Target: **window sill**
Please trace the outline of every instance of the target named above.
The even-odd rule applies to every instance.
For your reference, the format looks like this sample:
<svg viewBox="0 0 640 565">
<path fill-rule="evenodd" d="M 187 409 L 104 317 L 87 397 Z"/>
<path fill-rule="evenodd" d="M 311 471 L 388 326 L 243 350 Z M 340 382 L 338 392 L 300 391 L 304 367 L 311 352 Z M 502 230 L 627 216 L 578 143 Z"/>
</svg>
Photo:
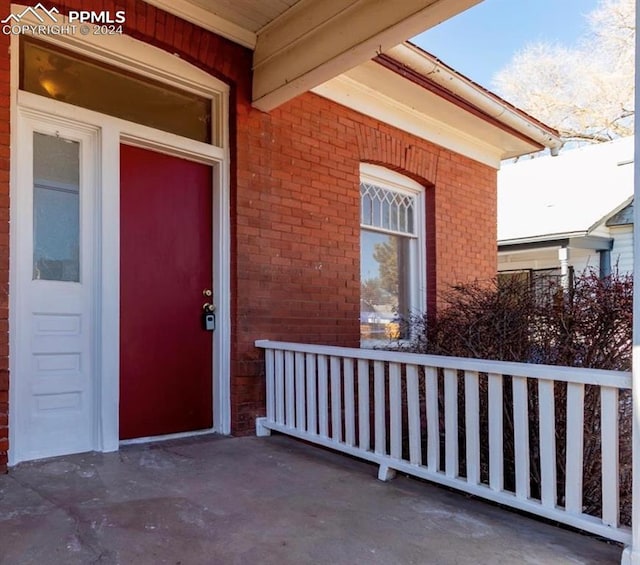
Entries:
<svg viewBox="0 0 640 565">
<path fill-rule="evenodd" d="M 398 350 L 402 349 L 410 344 L 410 340 L 381 340 L 369 339 L 365 340 L 360 340 L 360 349 L 375 349 L 394 350 Z"/>
</svg>

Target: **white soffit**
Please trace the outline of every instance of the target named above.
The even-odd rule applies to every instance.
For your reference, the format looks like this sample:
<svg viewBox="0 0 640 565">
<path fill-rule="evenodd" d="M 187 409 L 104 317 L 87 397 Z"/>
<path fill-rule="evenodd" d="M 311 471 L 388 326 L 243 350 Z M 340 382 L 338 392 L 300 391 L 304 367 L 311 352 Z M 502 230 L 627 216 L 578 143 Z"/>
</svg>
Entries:
<svg viewBox="0 0 640 565">
<path fill-rule="evenodd" d="M 189 0 L 191 3 L 255 34 L 281 15 L 298 2 L 298 0 Z"/>
<path fill-rule="evenodd" d="M 498 169 L 502 159 L 537 151 L 539 147 L 492 124 L 434 93 L 406 79 L 374 62 L 370 61 L 313 89 L 315 93 L 441 146 Z"/>
<path fill-rule="evenodd" d="M 150 4 L 253 50 L 253 105 L 264 111 L 269 111 L 322 83 L 372 58 L 379 54 L 477 4 L 483 0 L 174 0 L 144 0 Z"/>
<path fill-rule="evenodd" d="M 480 2 L 482 0 L 406 0 L 398 1 L 364 0 L 302 0 L 258 32 L 254 55 L 253 106 L 267 111 L 372 58 L 378 54 L 432 27 Z"/>
<path fill-rule="evenodd" d="M 192 23 L 202 28 L 210 31 L 248 48 L 254 49 L 256 44 L 256 33 L 231 20 L 221 16 L 216 10 L 216 2 L 207 2 L 201 1 L 197 3 L 187 0 L 144 0 L 149 4 Z M 207 7 L 203 7 L 206 3 Z"/>
</svg>

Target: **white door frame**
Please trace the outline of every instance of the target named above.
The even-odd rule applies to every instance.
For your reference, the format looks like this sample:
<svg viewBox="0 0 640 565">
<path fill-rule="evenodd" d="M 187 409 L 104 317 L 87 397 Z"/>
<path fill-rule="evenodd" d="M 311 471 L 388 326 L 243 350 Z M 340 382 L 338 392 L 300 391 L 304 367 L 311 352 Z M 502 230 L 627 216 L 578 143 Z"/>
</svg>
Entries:
<svg viewBox="0 0 640 565">
<path fill-rule="evenodd" d="M 211 98 L 217 130 L 214 135 L 220 146 L 207 144 L 18 90 L 18 37 L 12 37 L 11 54 L 11 219 L 9 323 L 10 331 L 10 380 L 19 378 L 20 360 L 15 358 L 20 290 L 17 285 L 16 258 L 20 215 L 25 212 L 17 208 L 17 194 L 20 178 L 16 157 L 20 141 L 17 128 L 21 109 L 25 109 L 32 116 L 39 113 L 75 123 L 97 127 L 100 131 L 100 159 L 96 218 L 97 222 L 98 257 L 96 304 L 96 355 L 98 370 L 96 377 L 97 435 L 95 451 L 113 451 L 119 448 L 118 419 L 119 389 L 119 213 L 120 143 L 126 143 L 211 165 L 213 175 L 213 287 L 218 327 L 213 334 L 213 430 L 223 434 L 230 433 L 231 410 L 230 389 L 230 214 L 229 191 L 228 102 L 228 86 L 200 70 L 161 50 L 125 36 L 53 36 L 38 38 L 96 59 L 105 61 Z M 10 386 L 10 438 L 9 465 L 19 463 L 11 446 L 19 446 L 19 401 L 15 386 Z"/>
</svg>

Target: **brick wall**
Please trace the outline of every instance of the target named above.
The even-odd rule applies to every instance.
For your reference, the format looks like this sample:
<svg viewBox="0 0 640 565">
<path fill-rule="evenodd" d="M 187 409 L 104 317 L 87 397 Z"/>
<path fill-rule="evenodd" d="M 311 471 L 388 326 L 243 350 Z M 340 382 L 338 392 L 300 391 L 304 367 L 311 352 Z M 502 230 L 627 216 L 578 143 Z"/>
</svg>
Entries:
<svg viewBox="0 0 640 565">
<path fill-rule="evenodd" d="M 266 115 L 251 110 L 248 105 L 238 114 L 238 146 L 237 225 L 236 237 L 238 320 L 233 341 L 236 363 L 233 383 L 234 433 L 251 433 L 255 416 L 264 414 L 261 353 L 253 347 L 253 340 L 260 338 L 351 346 L 359 344 L 359 162 L 381 164 L 416 180 L 426 187 L 427 225 L 428 307 L 435 308 L 438 290 L 456 282 L 490 278 L 496 274 L 496 172 L 489 167 L 443 149 L 312 94 L 305 94 Z"/>
<path fill-rule="evenodd" d="M 10 38 L 0 33 L 0 473 L 6 471 L 8 444 L 8 395 L 9 385 L 8 362 L 8 297 L 9 275 L 9 190 L 10 104 L 10 55 L 9 50 Z M 6 0 L 0 0 L 0 19 L 6 17 L 10 10 L 10 2 Z"/>
<path fill-rule="evenodd" d="M 231 85 L 230 135 L 231 139 L 232 309 L 232 432 L 239 435 L 252 432 L 255 416 L 264 414 L 264 392 L 261 353 L 253 347 L 254 340 L 261 338 L 356 346 L 359 340 L 359 167 L 361 161 L 383 165 L 414 178 L 427 188 L 427 220 L 428 305 L 435 307 L 437 291 L 448 283 L 493 276 L 496 268 L 495 170 L 308 93 L 266 115 L 250 107 L 251 52 L 137 0 L 121 2 L 70 0 L 56 4 L 62 12 L 69 9 L 126 9 L 126 33 L 180 56 Z M 0 371 L 0 466 L 6 459 L 6 291 L 0 304 Z M 0 221 L 8 216 L 8 118 L 5 103 L 0 128 Z M 0 226 L 0 286 L 7 288 L 7 228 Z M 8 59 L 0 65 L 0 98 L 8 97 Z"/>
</svg>

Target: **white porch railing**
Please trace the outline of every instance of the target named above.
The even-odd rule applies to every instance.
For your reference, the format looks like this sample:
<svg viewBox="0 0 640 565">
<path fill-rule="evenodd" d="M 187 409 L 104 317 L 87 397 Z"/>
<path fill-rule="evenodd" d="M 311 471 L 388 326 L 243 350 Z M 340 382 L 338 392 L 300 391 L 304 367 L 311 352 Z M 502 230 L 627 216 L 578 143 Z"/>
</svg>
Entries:
<svg viewBox="0 0 640 565">
<path fill-rule="evenodd" d="M 265 349 L 267 416 L 257 421 L 257 435 L 268 435 L 272 429 L 379 464 L 379 478 L 386 481 L 397 471 L 428 480 L 625 543 L 631 540 L 630 528 L 620 525 L 619 455 L 621 390 L 631 389 L 631 373 L 420 355 L 407 353 L 264 341 L 257 341 L 255 346 Z M 583 471 L 586 462 L 593 475 L 593 461 L 585 460 L 585 395 L 594 398 L 601 415 L 595 427 L 599 432 L 599 470 L 601 502 L 598 511 L 587 514 L 583 509 Z"/>
</svg>

